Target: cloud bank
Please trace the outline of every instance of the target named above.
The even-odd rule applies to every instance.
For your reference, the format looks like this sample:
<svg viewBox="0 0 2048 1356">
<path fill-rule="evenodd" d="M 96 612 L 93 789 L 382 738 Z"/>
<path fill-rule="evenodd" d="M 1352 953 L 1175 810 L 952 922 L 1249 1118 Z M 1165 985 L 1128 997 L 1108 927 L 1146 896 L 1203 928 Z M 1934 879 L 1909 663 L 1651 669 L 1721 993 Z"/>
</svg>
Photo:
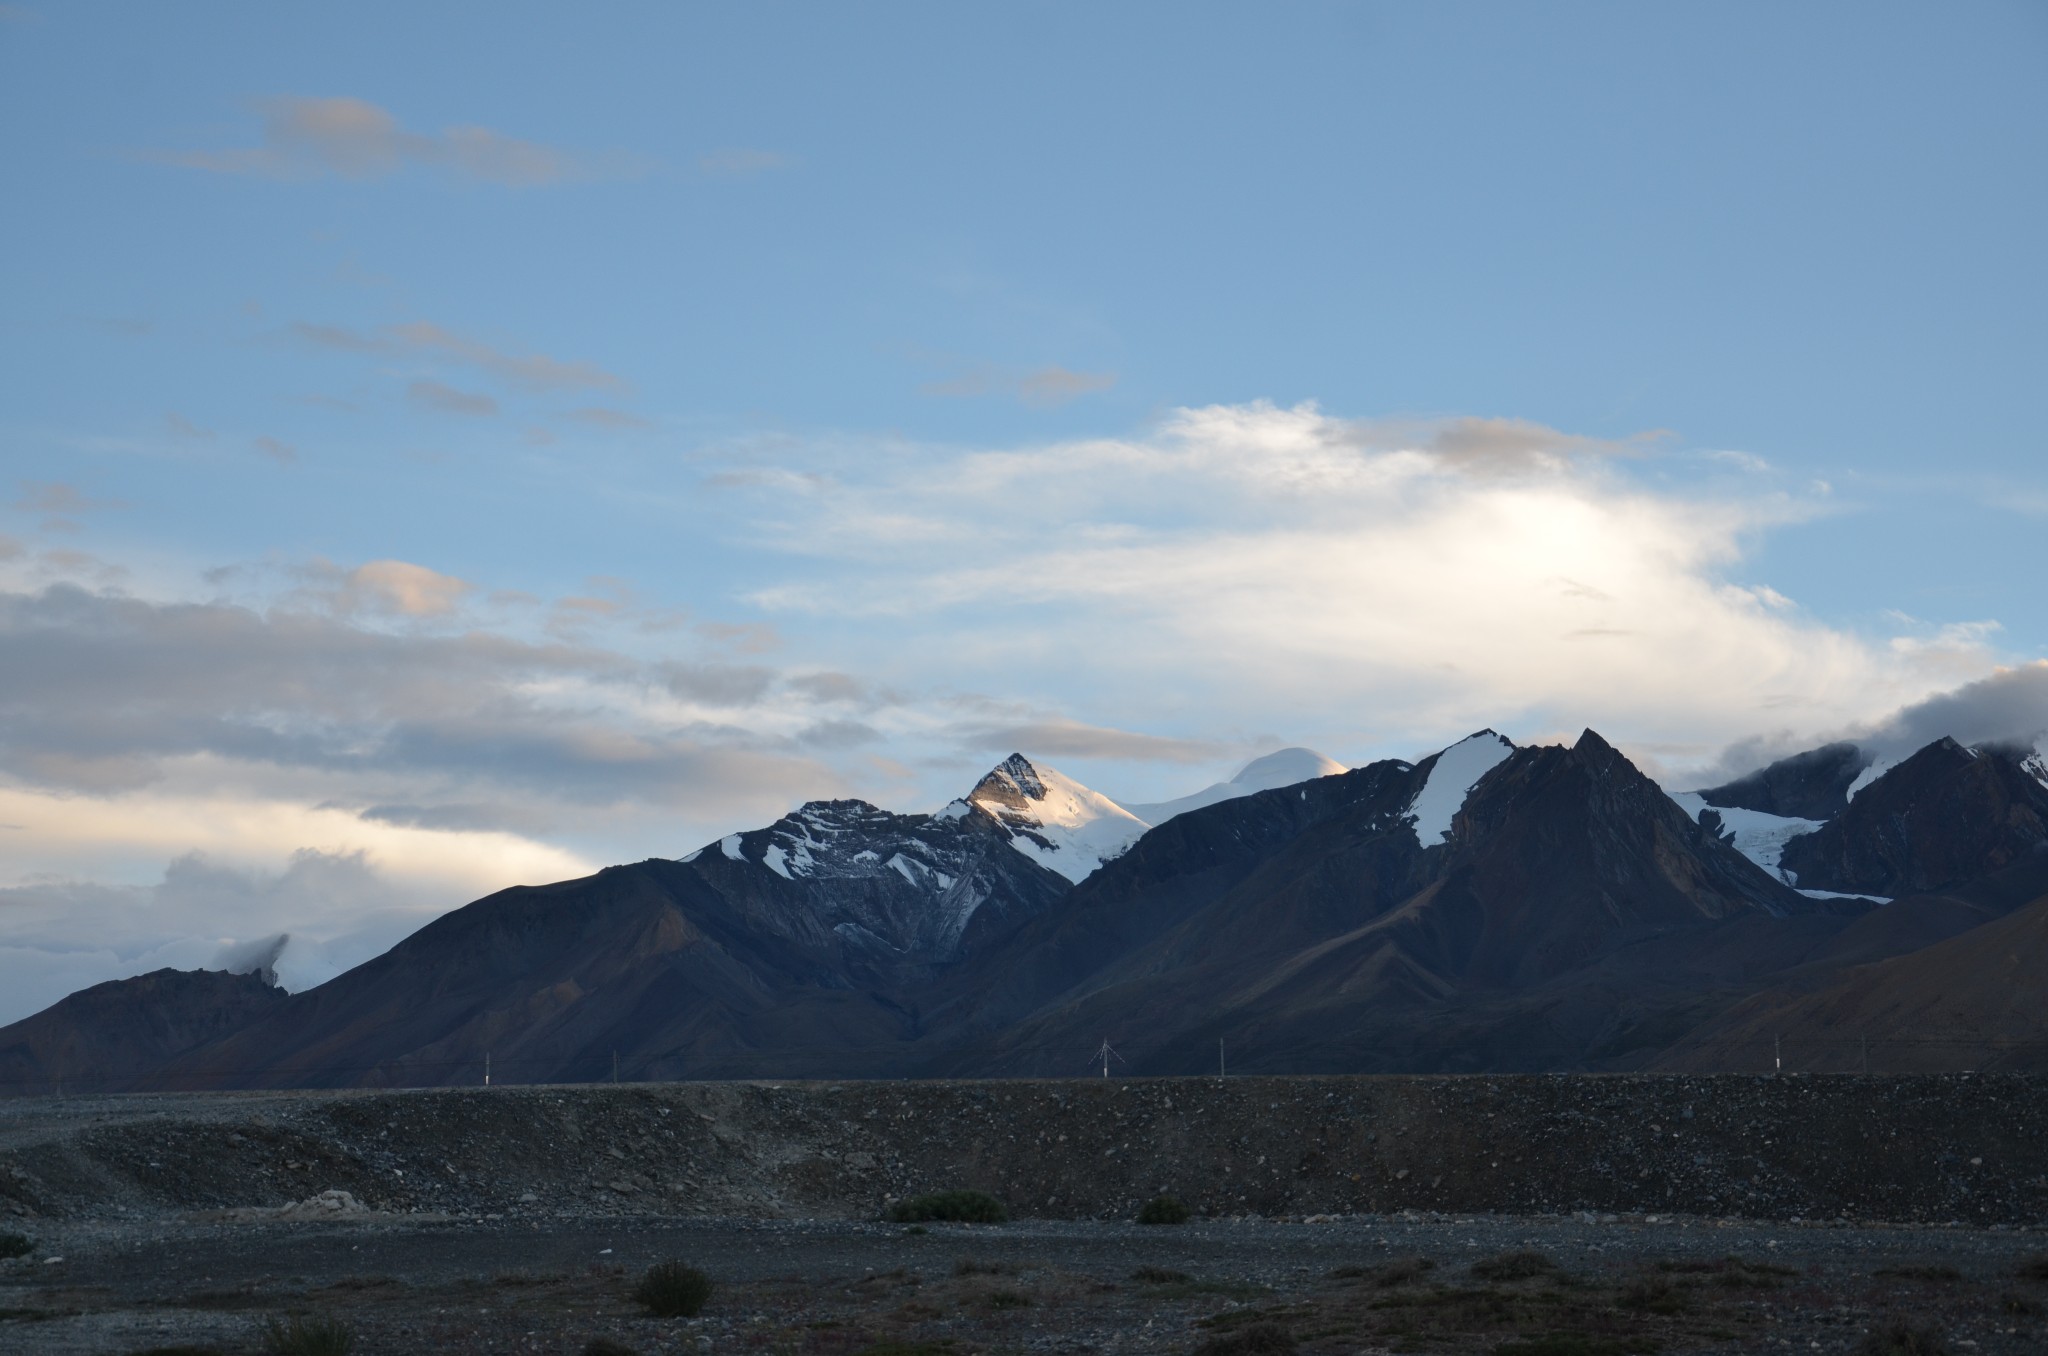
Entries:
<svg viewBox="0 0 2048 1356">
<path fill-rule="evenodd" d="M 961 682 L 985 691 L 1052 673 L 1047 690 L 1088 691 L 1104 723 L 1209 739 L 1231 722 L 1312 732 L 1355 760 L 1360 742 L 1439 740 L 1487 723 L 1535 736 L 1595 725 L 1658 757 L 1704 762 L 1720 745 L 1764 727 L 1817 730 L 1875 716 L 1984 671 L 1991 658 L 1981 631 L 1873 638 L 1821 621 L 1742 569 L 1747 543 L 1826 509 L 1762 483 L 1653 490 L 1625 469 L 1658 435 L 1607 443 L 1510 420 L 1345 421 L 1306 406 L 1252 405 L 1180 410 L 1143 438 L 1075 441 L 967 454 L 891 448 L 889 455 L 752 466 L 731 492 L 749 498 L 755 539 L 808 562 L 752 596 L 792 628 L 853 617 L 885 634 L 943 635 Z"/>
</svg>

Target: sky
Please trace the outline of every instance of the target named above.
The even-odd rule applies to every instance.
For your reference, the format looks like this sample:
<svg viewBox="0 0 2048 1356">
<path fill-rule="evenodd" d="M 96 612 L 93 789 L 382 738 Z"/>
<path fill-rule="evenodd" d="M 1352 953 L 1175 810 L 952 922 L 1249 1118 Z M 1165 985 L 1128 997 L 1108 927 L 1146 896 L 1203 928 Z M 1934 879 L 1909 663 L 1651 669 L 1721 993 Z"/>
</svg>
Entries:
<svg viewBox="0 0 2048 1356">
<path fill-rule="evenodd" d="M 2048 7 L 2039 3 L 1074 5 L 156 5 L 0 4 L 0 723 L 0 1022 L 101 979 L 219 959 L 286 931 L 285 982 L 311 984 L 482 893 L 688 849 L 821 797 L 933 810 L 1014 749 L 1130 801 L 1183 795 L 1282 745 L 1306 745 L 1348 764 L 1423 754 L 1483 726 L 1528 743 L 1595 728 L 1676 789 L 1830 738 L 2035 737 L 2048 723 L 2048 443 L 2038 401 L 2048 362 Z"/>
</svg>

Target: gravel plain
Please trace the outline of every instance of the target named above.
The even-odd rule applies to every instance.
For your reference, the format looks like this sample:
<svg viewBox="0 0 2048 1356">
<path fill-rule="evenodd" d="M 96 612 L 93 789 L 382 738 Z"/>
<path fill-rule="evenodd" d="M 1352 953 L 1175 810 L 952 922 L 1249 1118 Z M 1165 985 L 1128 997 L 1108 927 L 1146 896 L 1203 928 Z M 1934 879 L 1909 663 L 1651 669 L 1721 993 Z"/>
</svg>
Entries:
<svg viewBox="0 0 2048 1356">
<path fill-rule="evenodd" d="M 34 1240 L 30 1255 L 0 1263 L 0 1352 L 260 1351 L 260 1325 L 283 1314 L 332 1314 L 355 1328 L 358 1352 L 579 1352 L 597 1336 L 642 1353 L 713 1351 L 899 1356 L 1011 1351 L 1249 1352 L 1289 1339 L 1308 1352 L 1610 1353 L 1856 1350 L 1871 1329 L 1895 1320 L 1922 1325 L 1956 1354 L 2048 1351 L 2048 1155 L 2043 1148 L 2043 1089 L 2028 1078 L 1470 1077 L 951 1083 L 688 1084 L 27 1099 L 0 1104 L 0 1228 Z M 1018 1216 L 1003 1226 L 881 1224 L 889 1200 L 946 1186 L 996 1193 Z M 695 1319 L 648 1318 L 630 1296 L 644 1267 L 671 1257 L 704 1268 L 718 1288 Z M 1142 1227 L 1131 1216 L 1157 1190 L 1183 1197 L 1197 1212 L 1187 1225 Z M 281 1211 L 326 1191 L 348 1192 L 357 1209 Z"/>
</svg>

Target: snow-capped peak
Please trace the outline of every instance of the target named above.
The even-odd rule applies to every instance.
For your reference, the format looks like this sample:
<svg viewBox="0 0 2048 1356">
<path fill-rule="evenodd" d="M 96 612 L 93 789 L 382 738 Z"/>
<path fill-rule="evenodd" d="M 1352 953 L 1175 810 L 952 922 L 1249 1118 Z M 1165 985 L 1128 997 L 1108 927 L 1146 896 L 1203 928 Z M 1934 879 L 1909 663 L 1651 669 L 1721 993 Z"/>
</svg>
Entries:
<svg viewBox="0 0 2048 1356">
<path fill-rule="evenodd" d="M 1349 770 L 1346 766 L 1308 748 L 1290 747 L 1266 754 L 1248 763 L 1230 781 L 1216 783 L 1183 797 L 1156 803 L 1122 802 L 1125 809 L 1154 826 L 1186 812 L 1253 793 L 1288 786 Z"/>
<path fill-rule="evenodd" d="M 1011 845 L 1035 861 L 1077 883 L 1108 860 L 1120 854 L 1151 825 L 1112 800 L 1043 764 L 1035 764 L 1020 753 L 1011 755 L 987 774 L 966 798 L 968 803 L 995 818 L 1008 831 Z"/>
<path fill-rule="evenodd" d="M 1485 775 L 1514 752 L 1514 744 L 1491 730 L 1483 730 L 1439 752 L 1423 786 L 1408 808 L 1418 840 L 1425 848 L 1435 846 L 1448 838 L 1455 817 L 1472 789 Z"/>
<path fill-rule="evenodd" d="M 1315 751 L 1302 747 L 1287 747 L 1262 756 L 1251 761 L 1231 779 L 1230 785 L 1242 787 L 1249 791 L 1274 789 L 1348 771 L 1346 766 Z"/>
</svg>

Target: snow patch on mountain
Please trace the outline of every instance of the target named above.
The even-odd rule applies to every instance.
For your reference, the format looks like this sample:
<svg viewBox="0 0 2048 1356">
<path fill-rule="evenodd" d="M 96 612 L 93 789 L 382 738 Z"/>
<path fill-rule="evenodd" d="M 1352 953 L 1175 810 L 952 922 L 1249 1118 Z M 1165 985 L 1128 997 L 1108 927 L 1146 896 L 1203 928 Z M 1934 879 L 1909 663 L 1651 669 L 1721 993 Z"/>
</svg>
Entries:
<svg viewBox="0 0 2048 1356">
<path fill-rule="evenodd" d="M 1020 753 L 1012 755 L 983 778 L 966 799 L 971 806 L 992 816 L 1007 830 L 1010 844 L 1033 861 L 1077 883 L 1128 848 L 1151 825 L 1114 801 L 1043 764 L 1034 764 Z"/>
<path fill-rule="evenodd" d="M 2032 753 L 2021 762 L 2021 769 L 2036 780 L 2044 789 L 2048 789 L 2048 750 L 2038 745 Z"/>
<path fill-rule="evenodd" d="M 1514 753 L 1515 745 L 1490 729 L 1474 734 L 1438 754 L 1424 784 L 1407 809 L 1419 842 L 1425 847 L 1434 846 L 1448 838 L 1455 815 L 1461 809 L 1471 790 L 1487 773 Z"/>
<path fill-rule="evenodd" d="M 1846 798 L 1852 801 L 1861 790 L 1878 780 L 1896 764 L 1897 759 L 1887 756 L 1879 756 L 1859 773 L 1846 790 Z"/>
<path fill-rule="evenodd" d="M 822 924 L 842 939 L 904 957 L 956 958 L 971 920 L 994 898 L 1005 910 L 1045 892 L 1045 884 L 1026 882 L 1030 895 L 1018 897 L 1004 881 L 1043 876 L 1011 858 L 1000 847 L 1016 830 L 963 803 L 951 814 L 893 814 L 860 800 L 810 801 L 765 828 L 717 840 L 682 858 L 775 926 L 802 942 Z"/>
<path fill-rule="evenodd" d="M 1228 781 L 1216 783 L 1195 792 L 1172 800 L 1151 803 L 1121 802 L 1123 809 L 1152 826 L 1189 811 L 1261 791 L 1279 788 L 1350 770 L 1345 766 L 1307 748 L 1289 747 L 1253 760 Z"/>
<path fill-rule="evenodd" d="M 1732 846 L 1771 875 L 1787 884 L 1795 884 L 1794 878 L 1779 865 L 1785 847 L 1792 839 L 1822 828 L 1825 821 L 1775 815 L 1745 808 L 1710 806 L 1698 792 L 1673 794 L 1670 798 L 1698 823 L 1709 809 L 1719 817 L 1723 836 L 1732 835 Z"/>
<path fill-rule="evenodd" d="M 1811 889 L 1798 889 L 1797 893 L 1810 898 L 1822 900 L 1833 899 L 1854 899 L 1870 901 L 1881 905 L 1891 903 L 1891 898 L 1867 894 L 1849 893 Z"/>
</svg>

